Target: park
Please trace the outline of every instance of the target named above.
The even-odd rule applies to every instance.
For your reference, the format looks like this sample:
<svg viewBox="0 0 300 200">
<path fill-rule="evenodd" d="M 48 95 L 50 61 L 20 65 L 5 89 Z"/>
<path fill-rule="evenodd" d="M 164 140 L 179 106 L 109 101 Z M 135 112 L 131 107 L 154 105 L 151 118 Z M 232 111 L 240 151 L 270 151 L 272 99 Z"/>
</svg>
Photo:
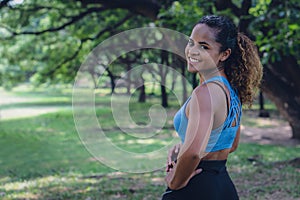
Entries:
<svg viewBox="0 0 300 200">
<path fill-rule="evenodd" d="M 298 76 L 300 72 L 300 37 L 299 14 L 300 6 L 298 1 L 261 0 L 199 1 L 190 0 L 161 2 L 149 0 L 134 1 L 102 0 L 91 1 L 77 0 L 68 1 L 16 0 L 1 0 L 0 5 L 0 147 L 0 199 L 60 199 L 111 200 L 116 199 L 149 200 L 160 199 L 166 188 L 165 177 L 165 163 L 168 148 L 180 141 L 173 126 L 173 117 L 200 81 L 195 74 L 188 73 L 184 56 L 184 49 L 193 26 L 202 16 L 210 14 L 224 15 L 232 19 L 240 31 L 249 36 L 256 44 L 264 72 L 262 82 L 252 106 L 243 106 L 240 141 L 237 150 L 228 156 L 227 169 L 241 199 L 250 200 L 295 200 L 300 198 L 300 84 Z"/>
</svg>

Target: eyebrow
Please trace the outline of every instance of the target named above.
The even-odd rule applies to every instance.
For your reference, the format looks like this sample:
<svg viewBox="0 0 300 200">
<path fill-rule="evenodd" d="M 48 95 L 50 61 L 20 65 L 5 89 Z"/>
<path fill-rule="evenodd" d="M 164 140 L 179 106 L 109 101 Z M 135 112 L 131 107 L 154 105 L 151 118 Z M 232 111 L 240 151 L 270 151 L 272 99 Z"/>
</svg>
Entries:
<svg viewBox="0 0 300 200">
<path fill-rule="evenodd" d="M 197 43 L 201 45 L 205 45 L 212 46 L 206 42 L 202 41 L 201 41 Z M 193 41 L 195 41 L 191 38 L 188 38 Z"/>
<path fill-rule="evenodd" d="M 197 42 L 201 45 L 204 45 L 202 44 L 210 46 L 209 44 L 203 41 L 199 41 L 201 42 Z"/>
</svg>

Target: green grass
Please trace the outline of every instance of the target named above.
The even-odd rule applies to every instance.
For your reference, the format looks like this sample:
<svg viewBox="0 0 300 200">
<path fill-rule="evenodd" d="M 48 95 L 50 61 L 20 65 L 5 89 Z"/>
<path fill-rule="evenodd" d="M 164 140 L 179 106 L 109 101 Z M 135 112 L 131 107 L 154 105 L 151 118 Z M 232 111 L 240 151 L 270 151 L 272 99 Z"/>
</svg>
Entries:
<svg viewBox="0 0 300 200">
<path fill-rule="evenodd" d="M 0 199 L 96 199 L 107 200 L 118 199 L 149 200 L 158 199 L 164 190 L 164 170 L 162 169 L 147 173 L 137 174 L 119 172 L 108 167 L 95 160 L 82 144 L 75 127 L 73 116 L 71 108 L 56 112 L 33 117 L 0 120 Z M 242 199 L 295 199 L 300 198 L 299 185 L 299 167 L 291 165 L 289 161 L 299 156 L 300 146 L 291 147 L 272 145 L 265 145 L 242 143 L 236 152 L 230 155 L 228 162 L 228 169 Z M 172 126 L 172 114 L 168 115 L 166 127 L 157 135 L 149 139 L 139 139 L 121 132 L 115 122 L 110 107 L 110 96 L 100 94 L 96 101 L 96 115 L 107 137 L 120 148 L 133 152 L 150 152 L 167 144 L 173 131 Z M 24 89 L 13 91 L 7 94 L 22 98 L 26 98 L 26 102 L 0 107 L 2 109 L 29 107 L 37 109 L 41 106 L 59 106 L 63 108 L 71 105 L 71 89 L 51 90 L 40 89 L 35 92 L 31 90 Z M 147 103 L 141 104 L 135 103 L 135 96 L 130 103 L 130 110 L 133 114 L 133 120 L 137 123 L 143 125 L 149 123 L 148 110 L 153 104 L 161 102 L 153 96 Z M 248 126 L 263 127 L 253 117 L 246 115 L 244 121 Z M 174 112 L 179 106 L 172 100 L 168 113 Z"/>
<path fill-rule="evenodd" d="M 1 124 L 1 129 L 0 144 L 2 148 L 1 155 L 1 170 L 0 175 L 8 175 L 12 177 L 25 179 L 38 176 L 42 176 L 46 174 L 61 173 L 72 171 L 73 168 L 77 168 L 77 171 L 98 172 L 94 170 L 99 168 L 103 172 L 111 171 L 100 164 L 87 161 L 90 156 L 81 143 L 75 129 L 71 111 L 67 111 L 44 115 L 37 117 L 3 121 Z"/>
<path fill-rule="evenodd" d="M 246 144 L 240 144 L 240 146 L 235 154 L 232 154 L 229 160 L 228 166 L 230 174 L 235 183 L 240 195 L 242 199 L 252 200 L 257 199 L 299 199 L 300 195 L 299 185 L 300 181 L 300 175 L 299 170 L 300 166 L 298 160 L 297 167 L 293 166 L 290 161 L 299 156 L 300 147 L 287 147 L 272 145 Z"/>
</svg>

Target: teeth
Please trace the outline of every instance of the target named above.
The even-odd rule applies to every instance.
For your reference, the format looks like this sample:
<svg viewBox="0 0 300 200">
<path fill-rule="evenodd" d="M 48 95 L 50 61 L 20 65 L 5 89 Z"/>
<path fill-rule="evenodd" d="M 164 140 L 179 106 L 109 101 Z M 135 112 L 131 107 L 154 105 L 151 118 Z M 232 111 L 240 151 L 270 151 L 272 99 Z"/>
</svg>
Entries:
<svg viewBox="0 0 300 200">
<path fill-rule="evenodd" d="M 189 57 L 191 58 L 189 58 L 191 62 L 200 62 L 200 60 L 196 59 Z"/>
</svg>

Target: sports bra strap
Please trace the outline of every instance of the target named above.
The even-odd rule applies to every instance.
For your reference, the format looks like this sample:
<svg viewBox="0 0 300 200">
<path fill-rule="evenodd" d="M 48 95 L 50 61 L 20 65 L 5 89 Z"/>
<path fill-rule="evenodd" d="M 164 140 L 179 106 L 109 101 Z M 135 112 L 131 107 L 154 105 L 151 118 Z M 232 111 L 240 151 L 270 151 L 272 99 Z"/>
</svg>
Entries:
<svg viewBox="0 0 300 200">
<path fill-rule="evenodd" d="M 240 101 L 237 95 L 237 91 L 236 91 L 232 88 L 230 84 L 226 78 L 222 76 L 216 76 L 209 79 L 202 83 L 202 84 L 206 84 L 210 82 L 212 82 L 218 84 L 222 88 L 226 95 L 227 107 L 227 117 L 224 123 L 224 128 L 232 127 L 237 125 L 238 127 L 240 124 L 240 118 L 242 113 L 241 106 L 242 106 Z M 228 102 L 228 97 L 227 93 L 224 88 L 225 87 L 228 89 L 230 98 L 230 102 Z M 228 105 L 229 103 L 229 107 Z"/>
<path fill-rule="evenodd" d="M 226 117 L 229 113 L 229 103 L 228 96 L 226 91 L 222 85 L 216 81 L 210 81 L 210 83 L 214 83 L 220 87 L 223 91 L 226 97 L 226 102 L 227 110 Z"/>
</svg>

